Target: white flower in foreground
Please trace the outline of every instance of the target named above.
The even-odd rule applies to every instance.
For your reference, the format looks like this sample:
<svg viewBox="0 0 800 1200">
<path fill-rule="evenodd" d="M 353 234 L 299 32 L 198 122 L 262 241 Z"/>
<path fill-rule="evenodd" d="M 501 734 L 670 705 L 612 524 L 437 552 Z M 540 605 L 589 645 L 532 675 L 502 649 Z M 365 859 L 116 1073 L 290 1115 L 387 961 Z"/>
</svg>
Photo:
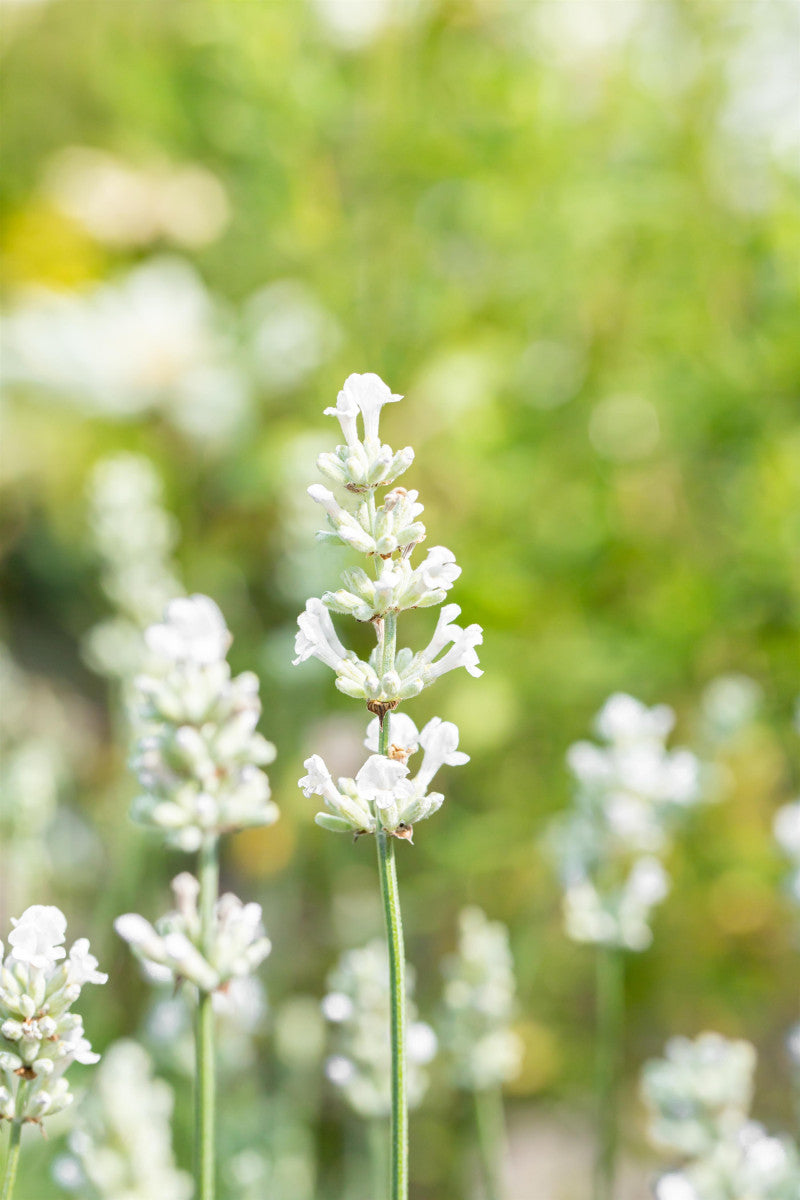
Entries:
<svg viewBox="0 0 800 1200">
<path fill-rule="evenodd" d="M 619 946 L 639 952 L 653 940 L 650 925 L 652 910 L 669 892 L 669 878 L 661 860 L 669 847 L 672 828 L 700 799 L 701 765 L 688 749 L 667 750 L 665 741 L 674 723 L 673 710 L 662 704 L 649 709 L 632 697 L 616 693 L 602 707 L 594 724 L 606 745 L 580 741 L 569 748 L 567 760 L 577 786 L 573 809 L 553 823 L 550 836 L 564 887 L 564 909 L 567 932 L 574 940 Z"/>
<path fill-rule="evenodd" d="M 453 1075 L 458 1086 L 475 1091 L 502 1086 L 520 1072 L 523 1049 L 521 1040 L 511 1027 L 515 1004 L 515 981 L 507 928 L 501 922 L 488 920 L 484 912 L 475 906 L 462 911 L 459 916 L 459 939 L 457 952 L 443 961 L 442 967 L 445 983 L 442 1006 L 441 1041 L 450 1058 Z"/>
<path fill-rule="evenodd" d="M 189 1175 L 175 1166 L 170 1125 L 174 1102 L 172 1089 L 166 1082 L 154 1076 L 152 1063 L 146 1051 L 134 1041 L 120 1040 L 109 1047 L 97 1072 L 93 1088 L 77 1111 L 76 1127 L 69 1137 L 70 1154 L 59 1157 L 54 1164 L 54 1180 L 67 1190 L 79 1190 L 89 1185 L 101 1200 L 189 1200 L 194 1186 Z"/>
<path fill-rule="evenodd" d="M 458 749 L 458 728 L 453 724 L 434 717 L 419 734 L 412 720 L 400 713 L 392 722 L 392 741 L 388 757 L 373 752 L 354 779 L 341 778 L 335 783 L 322 758 L 315 754 L 304 763 L 308 774 L 298 782 L 306 796 L 317 795 L 322 797 L 329 811 L 317 813 L 316 823 L 334 832 L 373 833 L 379 829 L 407 840 L 413 835 L 413 824 L 434 814 L 445 799 L 440 792 L 427 792 L 435 774 L 444 765 L 460 765 L 469 761 L 469 757 Z M 368 749 L 378 751 L 378 723 L 376 719 L 369 724 L 365 743 Z M 415 776 L 409 777 L 408 758 L 422 747 L 423 758 Z M 395 736 L 401 740 L 401 746 L 394 741 Z"/>
<path fill-rule="evenodd" d="M 382 941 L 376 939 L 363 947 L 344 953 L 328 978 L 329 991 L 322 1003 L 323 1014 L 334 1028 L 334 1054 L 327 1060 L 326 1071 L 329 1080 L 342 1091 L 351 1107 L 364 1118 L 386 1116 L 390 1108 L 390 1046 L 386 1036 L 390 1007 L 389 966 L 387 951 Z M 422 1068 L 436 1055 L 437 1040 L 430 1026 L 417 1020 L 413 999 L 413 975 L 407 971 L 407 1076 L 409 1103 L 413 1107 L 419 1104 L 427 1088 L 427 1076 Z"/>
<path fill-rule="evenodd" d="M 261 906 L 255 903 L 243 904 L 234 894 L 224 893 L 215 903 L 210 950 L 205 954 L 201 948 L 201 926 L 198 904 L 200 883 L 185 871 L 173 880 L 172 886 L 176 901 L 176 909 L 158 921 L 155 928 L 143 917 L 134 913 L 123 914 L 115 920 L 116 931 L 130 945 L 152 981 L 159 983 L 188 981 L 204 992 L 214 992 L 234 979 L 249 975 L 270 954 L 271 944 L 263 928 Z"/>
<path fill-rule="evenodd" d="M 73 1098 L 64 1074 L 73 1061 L 90 1065 L 100 1060 L 84 1036 L 82 1017 L 70 1011 L 86 983 L 104 984 L 108 976 L 96 970 L 98 965 L 85 938 L 74 942 L 68 955 L 63 944 L 66 934 L 66 918 L 57 907 L 34 905 L 13 921 L 7 954 L 0 941 L 0 1118 L 37 1122 L 71 1104 Z"/>
<path fill-rule="evenodd" d="M 141 730 L 132 762 L 143 790 L 131 808 L 134 819 L 164 831 L 170 841 L 186 851 L 198 849 L 205 836 L 256 825 L 270 825 L 279 815 L 271 797 L 269 782 L 261 767 L 273 761 L 276 749 L 255 730 L 261 712 L 257 677 L 248 671 L 232 679 L 225 655 L 231 639 L 220 610 L 208 597 L 198 595 L 174 600 L 167 606 L 164 621 L 146 630 L 145 638 L 151 654 L 150 672 L 136 679 L 137 714 Z"/>
</svg>

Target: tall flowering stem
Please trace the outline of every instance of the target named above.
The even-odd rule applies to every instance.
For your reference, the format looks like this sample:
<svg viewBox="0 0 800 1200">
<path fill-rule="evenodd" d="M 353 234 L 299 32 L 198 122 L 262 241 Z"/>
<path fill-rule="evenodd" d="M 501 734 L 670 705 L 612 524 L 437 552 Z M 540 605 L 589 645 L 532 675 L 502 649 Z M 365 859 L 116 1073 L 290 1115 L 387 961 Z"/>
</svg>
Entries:
<svg viewBox="0 0 800 1200">
<path fill-rule="evenodd" d="M 219 846 L 221 834 L 274 822 L 278 814 L 263 767 L 274 759 L 274 747 L 255 730 L 261 711 L 256 676 L 247 672 L 232 679 L 226 656 L 231 639 L 220 610 L 208 597 L 196 595 L 170 602 L 163 622 L 149 627 L 145 634 L 150 669 L 136 680 L 137 730 L 134 766 L 143 791 L 133 805 L 132 817 L 161 833 L 169 843 L 198 856 L 198 877 L 183 871 L 172 882 L 176 908 L 153 926 L 139 914 L 129 913 L 117 918 L 116 930 L 132 947 L 152 981 L 191 985 L 196 990 L 195 1177 L 196 1200 L 215 1200 L 215 1006 L 232 980 L 250 975 L 270 951 L 258 904 L 243 904 L 234 894 L 219 895 Z"/>
<path fill-rule="evenodd" d="M 366 744 L 371 754 L 354 779 L 342 778 L 335 783 L 319 754 L 305 761 L 307 774 L 299 783 L 307 796 L 321 795 L 327 810 L 316 814 L 317 824 L 331 831 L 376 836 L 379 878 L 384 909 L 390 970 L 391 1100 L 392 1155 L 390 1200 L 406 1200 L 408 1193 L 408 1134 L 406 1084 L 405 959 L 395 856 L 396 840 L 412 842 L 414 825 L 439 809 L 444 796 L 427 790 L 437 770 L 444 764 L 456 765 L 468 760 L 458 749 L 458 729 L 436 717 L 421 731 L 396 708 L 448 671 L 463 665 L 474 677 L 481 674 L 475 647 L 483 640 L 479 625 L 461 628 L 453 622 L 460 612 L 458 605 L 444 605 L 429 645 L 418 653 L 397 646 L 397 616 L 404 610 L 441 605 L 461 571 L 449 549 L 433 546 L 416 568 L 410 563 L 416 546 L 426 538 L 417 492 L 394 486 L 377 505 L 376 491 L 393 483 L 410 465 L 414 456 L 410 446 L 396 452 L 380 441 L 379 424 L 382 407 L 400 400 L 376 374 L 349 375 L 334 407 L 324 411 L 339 420 L 346 444 L 319 456 L 317 464 L 322 474 L 338 488 L 340 495 L 317 483 L 308 492 L 326 513 L 327 527 L 318 537 L 340 542 L 372 560 L 372 575 L 359 567 L 343 572 L 343 588 L 309 600 L 298 621 L 295 664 L 314 656 L 335 671 L 337 688 L 350 697 L 362 699 L 375 718 L 368 726 Z M 377 644 L 366 662 L 342 645 L 329 614 L 342 614 L 373 625 Z M 408 759 L 422 747 L 425 755 L 415 777 L 409 778 Z"/>
</svg>

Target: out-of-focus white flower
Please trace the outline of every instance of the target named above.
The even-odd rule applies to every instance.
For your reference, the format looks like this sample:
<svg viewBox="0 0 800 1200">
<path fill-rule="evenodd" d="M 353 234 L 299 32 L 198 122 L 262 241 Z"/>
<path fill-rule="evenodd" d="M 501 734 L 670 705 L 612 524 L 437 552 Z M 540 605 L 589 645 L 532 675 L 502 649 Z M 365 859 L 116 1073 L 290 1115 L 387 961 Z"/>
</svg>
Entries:
<svg viewBox="0 0 800 1200">
<path fill-rule="evenodd" d="M 88 1064 L 99 1062 L 84 1034 L 81 1016 L 69 1011 L 86 983 L 103 984 L 108 976 L 97 970 L 97 961 L 90 953 L 87 939 L 78 939 L 68 955 L 63 945 L 66 934 L 66 918 L 56 906 L 33 905 L 12 922 L 8 953 L 0 941 L 0 1119 L 38 1121 L 72 1104 L 73 1097 L 64 1074 L 73 1061 Z"/>
<path fill-rule="evenodd" d="M 328 978 L 329 993 L 322 1002 L 322 1013 L 335 1028 L 334 1051 L 326 1063 L 327 1078 L 342 1091 L 353 1109 L 363 1117 L 384 1117 L 390 1112 L 390 1082 L 391 1066 L 390 1043 L 386 1035 L 390 1013 L 389 963 L 385 943 L 376 939 L 363 947 L 345 952 Z M 430 1026 L 418 1020 L 413 998 L 413 974 L 407 969 L 406 978 L 407 1004 L 406 1075 L 409 1103 L 412 1108 L 419 1104 L 427 1088 L 427 1076 L 422 1068 L 436 1055 L 437 1040 Z"/>
<path fill-rule="evenodd" d="M 261 767 L 273 761 L 276 749 L 255 730 L 261 712 L 257 677 L 248 671 L 232 679 L 225 655 L 231 639 L 220 610 L 208 597 L 196 595 L 169 603 L 163 622 L 148 629 L 144 637 L 151 655 L 150 672 L 136 679 L 137 714 L 141 730 L 132 761 L 143 790 L 131 809 L 134 819 L 163 830 L 172 843 L 188 851 L 198 849 L 204 836 L 256 825 L 269 825 L 277 819 L 278 809 L 270 797 L 269 781 Z"/>
<path fill-rule="evenodd" d="M 565 889 L 564 907 L 567 932 L 575 940 L 617 945 L 633 950 L 644 950 L 652 940 L 649 922 L 652 909 L 669 893 L 669 879 L 660 859 L 668 848 L 671 830 L 677 819 L 701 799 L 701 766 L 695 755 L 685 749 L 667 750 L 665 743 L 675 721 L 671 708 L 662 704 L 649 709 L 631 696 L 617 694 L 610 697 L 597 716 L 595 727 L 605 746 L 582 741 L 571 746 L 566 759 L 578 786 L 572 811 L 552 824 L 550 836 Z"/>
<path fill-rule="evenodd" d="M 172 1148 L 170 1123 L 174 1101 L 172 1089 L 166 1082 L 154 1076 L 153 1065 L 146 1051 L 134 1041 L 120 1040 L 109 1047 L 97 1072 L 93 1088 L 77 1110 L 77 1124 L 69 1139 L 69 1153 L 56 1160 L 53 1171 L 55 1181 L 67 1190 L 79 1190 L 89 1185 L 100 1200 L 190 1200 L 194 1188 L 190 1176 L 176 1167 Z"/>
<path fill-rule="evenodd" d="M 101 559 L 103 588 L 116 610 L 114 615 L 93 628 L 85 639 L 84 653 L 92 669 L 129 683 L 142 666 L 143 652 L 142 630 L 160 617 L 167 602 L 182 591 L 172 556 L 177 539 L 176 523 L 163 507 L 161 481 L 151 461 L 142 455 L 121 454 L 100 461 L 93 470 L 89 485 L 89 521 L 93 543 Z"/>
<path fill-rule="evenodd" d="M 185 872 L 173 879 L 172 885 L 176 900 L 176 909 L 158 921 L 155 928 L 139 914 L 129 913 L 116 918 L 115 925 L 118 934 L 129 943 L 142 962 L 150 979 L 158 983 L 188 981 L 202 991 L 215 992 L 231 980 L 248 975 L 269 955 L 271 944 L 263 929 L 261 907 L 254 903 L 243 904 L 234 894 L 225 893 L 215 902 L 214 919 L 209 950 L 201 949 L 201 923 L 197 905 L 200 885 L 194 877 Z"/>
<path fill-rule="evenodd" d="M 428 793 L 428 788 L 438 770 L 444 765 L 461 765 L 469 761 L 469 757 L 458 749 L 459 729 L 453 724 L 434 717 L 419 734 L 412 720 L 403 714 L 391 718 L 390 733 L 397 727 L 397 735 L 402 744 L 391 741 L 388 758 L 373 752 L 354 778 L 340 778 L 336 785 L 322 758 L 315 754 L 305 762 L 308 774 L 298 782 L 306 796 L 318 795 L 323 798 L 329 811 L 316 814 L 316 822 L 324 828 L 337 832 L 372 833 L 379 829 L 406 839 L 411 838 L 414 823 L 433 815 L 445 799 L 439 792 Z M 378 719 L 369 723 L 365 742 L 367 749 L 378 751 Z M 415 776 L 409 779 L 408 758 L 421 747 L 423 751 L 423 759 Z"/>
<path fill-rule="evenodd" d="M 163 162 L 135 165 L 105 151 L 85 146 L 70 146 L 61 150 L 47 166 L 45 191 L 54 204 L 98 241 L 116 247 L 143 247 L 162 239 L 190 248 L 198 248 L 216 240 L 229 220 L 230 209 L 225 189 L 217 177 L 201 165 Z"/>
<path fill-rule="evenodd" d="M 642 1091 L 651 1115 L 649 1130 L 652 1140 L 661 1147 L 689 1156 L 699 1157 L 717 1141 L 732 1134 L 747 1118 L 752 1100 L 756 1057 L 753 1046 L 744 1040 L 732 1041 L 714 1033 L 704 1033 L 693 1041 L 682 1037 L 671 1038 L 665 1049 L 665 1058 L 646 1062 L 642 1075 Z"/>
<path fill-rule="evenodd" d="M 272 392 L 294 389 L 304 383 L 313 372 L 331 357 L 341 341 L 341 332 L 333 317 L 323 306 L 311 290 L 297 280 L 280 280 L 269 285 L 252 296 L 247 302 L 244 318 L 256 372 L 266 389 Z"/>
<path fill-rule="evenodd" d="M 488 920 L 485 913 L 477 907 L 470 907 L 460 912 L 458 950 L 441 965 L 445 981 L 440 1028 L 442 1044 L 449 1056 L 453 1075 L 458 1086 L 475 1091 L 501 1086 L 519 1073 L 523 1050 L 521 1040 L 511 1027 L 515 1001 L 515 981 L 507 928 L 500 922 Z"/>
<path fill-rule="evenodd" d="M 731 738 L 754 721 L 763 698 L 763 691 L 757 682 L 747 676 L 738 674 L 727 674 L 713 679 L 703 691 L 701 705 L 704 729 L 713 740 L 719 741 Z"/>
<path fill-rule="evenodd" d="M 651 1115 L 649 1133 L 657 1147 L 679 1154 L 686 1160 L 682 1169 L 669 1171 L 658 1180 L 655 1189 L 657 1200 L 728 1200 L 733 1197 L 751 1200 L 793 1200 L 800 1192 L 800 1157 L 790 1138 L 770 1136 L 761 1125 L 749 1119 L 756 1058 L 754 1048 L 747 1042 L 731 1041 L 709 1032 L 692 1041 L 675 1037 L 667 1045 L 665 1058 L 645 1064 L 641 1087 Z"/>
<path fill-rule="evenodd" d="M 188 435 L 203 441 L 223 439 L 237 429 L 249 405 L 248 385 L 236 362 L 236 349 L 226 317 L 190 264 L 166 257 L 137 266 L 121 280 L 98 284 L 84 292 L 56 293 L 40 290 L 19 301 L 5 319 L 3 334 L 3 365 L 7 384 L 110 418 L 124 419 L 156 409 Z"/>
<path fill-rule="evenodd" d="M 788 891 L 795 903 L 800 904 L 800 799 L 780 808 L 775 815 L 773 827 L 775 838 L 780 848 L 791 864 L 791 871 L 788 882 Z"/>
</svg>

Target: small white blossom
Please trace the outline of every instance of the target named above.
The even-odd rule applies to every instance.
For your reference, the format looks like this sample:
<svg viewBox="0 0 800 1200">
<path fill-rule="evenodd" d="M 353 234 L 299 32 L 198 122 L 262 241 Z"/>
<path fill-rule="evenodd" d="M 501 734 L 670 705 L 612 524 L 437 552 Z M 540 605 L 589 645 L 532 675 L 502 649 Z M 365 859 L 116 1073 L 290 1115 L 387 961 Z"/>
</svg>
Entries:
<svg viewBox="0 0 800 1200">
<path fill-rule="evenodd" d="M 375 940 L 363 947 L 345 952 L 328 978 L 329 993 L 322 1002 L 322 1011 L 333 1027 L 334 1052 L 326 1062 L 326 1076 L 342 1092 L 351 1106 L 362 1117 L 379 1117 L 387 1115 L 390 1109 L 390 1044 L 386 1034 L 390 1011 L 389 965 L 386 947 L 382 940 Z M 436 1054 L 437 1040 L 430 1026 L 418 1020 L 413 998 L 413 973 L 407 968 L 406 978 L 407 1008 L 406 1067 L 409 1105 L 413 1108 L 419 1104 L 427 1088 L 427 1076 L 423 1069 Z"/>
<path fill-rule="evenodd" d="M 152 981 L 160 983 L 188 981 L 204 992 L 215 992 L 233 979 L 249 975 L 270 953 L 271 944 L 263 929 L 261 907 L 254 903 L 244 904 L 230 892 L 220 896 L 214 905 L 214 918 L 209 950 L 205 954 L 201 947 L 201 924 L 198 910 L 199 882 L 185 871 L 173 880 L 172 886 L 177 908 L 158 921 L 155 928 L 139 914 L 129 913 L 116 918 L 115 925 L 118 934 L 129 943 Z"/>
<path fill-rule="evenodd" d="M 469 757 L 458 750 L 458 728 L 453 724 L 434 717 L 419 734 L 412 720 L 402 713 L 390 720 L 390 737 L 394 737 L 395 727 L 401 746 L 391 741 L 388 758 L 373 752 L 354 779 L 342 778 L 335 784 L 321 756 L 315 754 L 304 763 L 308 774 L 298 782 L 306 796 L 320 795 L 330 811 L 318 813 L 315 819 L 322 827 L 337 832 L 372 833 L 381 830 L 407 839 L 411 837 L 414 823 L 432 815 L 441 805 L 444 798 L 440 792 L 427 792 L 435 774 L 444 765 L 460 765 L 469 761 Z M 378 719 L 369 723 L 365 743 L 368 749 L 377 751 Z M 409 778 L 408 758 L 422 746 L 424 754 L 415 777 Z"/>
<path fill-rule="evenodd" d="M 380 442 L 379 427 L 380 412 L 385 404 L 399 401 L 402 397 L 391 393 L 385 383 L 375 374 L 350 375 L 338 395 L 336 407 L 326 409 L 324 414 L 334 416 L 339 420 L 346 445 L 336 447 L 336 452 L 320 454 L 317 463 L 320 471 L 335 482 L 355 490 L 366 490 L 390 483 L 407 469 L 413 460 L 413 451 L 409 446 L 396 453 Z M 358 437 L 358 416 L 363 421 L 363 438 Z"/>
<path fill-rule="evenodd" d="M 90 1065 L 100 1060 L 84 1036 L 82 1018 L 70 1010 L 85 983 L 104 984 L 108 976 L 97 970 L 97 961 L 90 953 L 87 939 L 79 939 L 67 954 L 63 944 L 66 934 L 66 919 L 57 907 L 34 905 L 13 921 L 7 954 L 0 941 L 0 1119 L 37 1121 L 68 1106 L 73 1098 L 64 1074 L 73 1061 Z"/>
<path fill-rule="evenodd" d="M 501 1086 L 520 1072 L 523 1048 L 521 1040 L 511 1027 L 515 1004 L 515 981 L 507 928 L 500 922 L 488 920 L 484 912 L 475 906 L 460 912 L 458 950 L 441 965 L 445 981 L 440 1029 L 443 1047 L 448 1053 L 454 1078 L 458 1086 L 475 1091 Z"/>
</svg>

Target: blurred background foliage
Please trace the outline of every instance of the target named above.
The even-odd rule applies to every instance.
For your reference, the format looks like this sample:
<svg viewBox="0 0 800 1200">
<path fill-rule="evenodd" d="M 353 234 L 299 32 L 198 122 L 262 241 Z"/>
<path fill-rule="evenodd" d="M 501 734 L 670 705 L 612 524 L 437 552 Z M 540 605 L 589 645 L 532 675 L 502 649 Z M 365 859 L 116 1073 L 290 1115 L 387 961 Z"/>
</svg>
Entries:
<svg viewBox="0 0 800 1200">
<path fill-rule="evenodd" d="M 783 1035 L 797 1015 L 797 925 L 779 887 L 785 869 L 771 839 L 772 811 L 797 790 L 800 746 L 791 718 L 800 683 L 800 425 L 798 421 L 798 9 L 793 0 L 519 0 L 175 1 L 7 0 L 3 4 L 3 296 L 11 328 L 3 458 L 3 640 L 40 695 L 28 716 L 50 737 L 54 705 L 71 755 L 58 795 L 70 819 L 4 896 L 7 910 L 35 900 L 60 903 L 113 976 L 85 1020 L 96 1046 L 137 1030 L 149 998 L 109 919 L 129 907 L 153 916 L 164 908 L 167 880 L 182 865 L 128 823 L 125 731 L 117 690 L 88 668 L 80 644 L 110 611 L 87 521 L 87 478 L 98 460 L 126 449 L 153 460 L 179 531 L 176 558 L 188 589 L 215 597 L 235 634 L 233 664 L 261 674 L 265 731 L 280 751 L 271 775 L 282 821 L 232 840 L 224 881 L 262 904 L 275 950 L 264 971 L 271 1011 L 255 1068 L 233 1075 L 224 1109 L 228 1151 L 272 1126 L 281 1089 L 302 1094 L 318 1196 L 358 1196 L 344 1184 L 360 1133 L 314 1067 L 291 1058 L 312 1037 L 314 1004 L 285 1009 L 292 996 L 319 997 L 336 954 L 381 929 L 371 846 L 321 832 L 295 783 L 312 748 L 356 765 L 362 721 L 322 668 L 290 668 L 296 615 L 307 597 L 332 584 L 346 557 L 312 542 L 317 519 L 305 494 L 317 452 L 337 439 L 323 412 L 350 371 L 376 371 L 407 398 L 385 414 L 385 440 L 418 453 L 407 483 L 420 489 L 431 539 L 453 548 L 464 571 L 453 597 L 486 630 L 480 682 L 451 676 L 409 709 L 419 724 L 435 712 L 458 722 L 472 765 L 448 779 L 445 808 L 399 856 L 409 944 L 422 1014 L 433 1012 L 458 908 L 474 901 L 512 928 L 526 1061 L 509 1102 L 518 1159 L 557 1112 L 586 1113 L 591 1079 L 592 953 L 563 938 L 557 884 L 540 838 L 570 794 L 563 754 L 612 690 L 675 706 L 680 740 L 716 763 L 719 802 L 697 815 L 671 863 L 675 889 L 657 917 L 654 948 L 630 960 L 626 1139 L 635 1154 L 643 1136 L 635 1073 L 669 1034 L 711 1028 L 752 1039 L 762 1051 L 761 1116 L 786 1125 L 791 1111 Z M 75 322 L 28 329 L 22 356 L 16 319 L 49 292 L 89 298 L 146 268 L 158 312 L 148 332 L 116 313 L 81 341 Z M 440 1082 L 414 1121 L 416 1196 L 460 1197 L 458 1108 Z M 758 684 L 758 712 L 722 736 L 709 716 L 708 683 L 732 672 Z M 171 284 L 179 275 L 204 315 L 188 343 L 173 354 Z M 92 386 L 81 375 L 93 337 L 111 359 Z M 187 1162 L 187 1112 L 178 1110 L 177 1152 Z M 402 622 L 419 640 L 430 623 L 422 612 Z M 51 1151 L 40 1146 L 28 1176 L 43 1171 Z"/>
</svg>

